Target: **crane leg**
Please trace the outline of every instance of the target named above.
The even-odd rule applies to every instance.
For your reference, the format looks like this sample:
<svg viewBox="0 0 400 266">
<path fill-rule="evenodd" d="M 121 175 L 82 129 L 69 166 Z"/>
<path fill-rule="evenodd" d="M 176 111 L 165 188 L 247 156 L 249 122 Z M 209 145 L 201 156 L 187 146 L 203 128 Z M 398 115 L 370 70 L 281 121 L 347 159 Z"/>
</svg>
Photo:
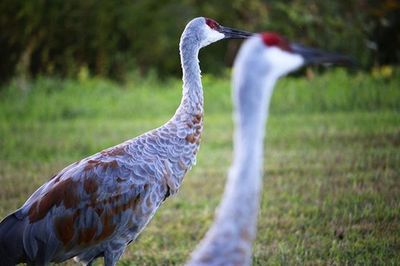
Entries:
<svg viewBox="0 0 400 266">
<path fill-rule="evenodd" d="M 126 246 L 123 247 L 117 250 L 108 251 L 104 252 L 104 265 L 107 266 L 115 266 L 117 262 L 124 252 L 126 248 Z"/>
</svg>

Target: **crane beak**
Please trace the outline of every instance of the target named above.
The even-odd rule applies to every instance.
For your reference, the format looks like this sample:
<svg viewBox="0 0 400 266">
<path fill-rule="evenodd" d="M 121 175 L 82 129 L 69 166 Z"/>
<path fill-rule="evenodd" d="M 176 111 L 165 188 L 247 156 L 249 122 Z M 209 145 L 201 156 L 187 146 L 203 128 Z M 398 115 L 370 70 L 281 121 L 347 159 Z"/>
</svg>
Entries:
<svg viewBox="0 0 400 266">
<path fill-rule="evenodd" d="M 334 65 L 351 66 L 355 66 L 355 61 L 351 58 L 347 56 L 335 53 L 328 52 L 318 49 L 308 47 L 295 43 L 291 43 L 290 48 L 291 52 L 301 55 L 305 61 L 305 65 Z"/>
<path fill-rule="evenodd" d="M 220 26 L 218 30 L 221 33 L 225 35 L 225 39 L 245 39 L 253 35 L 253 33 L 248 32 L 235 29 L 227 27 L 221 26 Z"/>
</svg>

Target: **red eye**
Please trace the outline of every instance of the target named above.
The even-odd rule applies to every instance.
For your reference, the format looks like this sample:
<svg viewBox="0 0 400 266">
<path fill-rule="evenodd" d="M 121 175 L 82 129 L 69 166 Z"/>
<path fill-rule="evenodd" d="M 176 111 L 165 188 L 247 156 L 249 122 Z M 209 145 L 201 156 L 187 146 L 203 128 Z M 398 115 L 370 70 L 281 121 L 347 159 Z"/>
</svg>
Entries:
<svg viewBox="0 0 400 266">
<path fill-rule="evenodd" d="M 219 28 L 221 26 L 214 20 L 209 18 L 205 18 L 206 22 L 206 23 L 210 28 L 215 30 Z"/>
<path fill-rule="evenodd" d="M 270 32 L 265 32 L 261 34 L 262 39 L 265 44 L 266 45 L 272 47 L 278 47 L 282 49 L 283 50 L 290 51 L 290 48 L 289 43 L 286 38 L 283 37 L 276 33 Z"/>
</svg>

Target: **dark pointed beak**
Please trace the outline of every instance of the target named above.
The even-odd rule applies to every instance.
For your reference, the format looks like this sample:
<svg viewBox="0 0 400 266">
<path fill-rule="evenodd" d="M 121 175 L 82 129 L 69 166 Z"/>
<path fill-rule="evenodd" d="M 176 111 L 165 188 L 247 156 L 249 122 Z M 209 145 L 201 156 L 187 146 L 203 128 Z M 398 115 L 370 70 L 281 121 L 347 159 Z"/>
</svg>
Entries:
<svg viewBox="0 0 400 266">
<path fill-rule="evenodd" d="M 253 33 L 248 32 L 235 29 L 227 27 L 221 26 L 220 26 L 218 30 L 220 32 L 224 34 L 225 35 L 225 39 L 245 39 L 253 35 Z"/>
<path fill-rule="evenodd" d="M 302 56 L 305 61 L 305 65 L 328 65 L 335 64 L 333 65 L 351 66 L 355 66 L 355 61 L 351 58 L 347 56 L 336 53 L 327 52 L 322 50 L 308 47 L 293 42 L 290 46 L 291 51 Z"/>
</svg>

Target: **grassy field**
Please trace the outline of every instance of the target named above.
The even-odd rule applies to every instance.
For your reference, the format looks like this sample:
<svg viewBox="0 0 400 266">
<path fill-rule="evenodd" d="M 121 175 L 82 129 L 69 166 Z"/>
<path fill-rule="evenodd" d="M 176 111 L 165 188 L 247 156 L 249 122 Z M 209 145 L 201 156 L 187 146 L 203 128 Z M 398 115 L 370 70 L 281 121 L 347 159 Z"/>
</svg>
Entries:
<svg viewBox="0 0 400 266">
<path fill-rule="evenodd" d="M 295 264 L 322 265 L 394 265 L 400 262 L 400 74 L 391 78 L 375 77 L 364 74 L 349 75 L 338 69 L 312 79 L 286 78 L 280 81 L 272 99 L 271 114 L 267 128 L 263 193 L 258 226 L 258 234 L 254 247 L 254 265 L 291 265 Z M 99 79 L 63 80 L 40 78 L 33 82 L 29 91 L 19 91 L 14 83 L 0 91 L 0 217 L 18 208 L 37 187 L 59 170 L 70 163 L 160 125 L 172 115 L 179 102 L 181 84 L 179 80 L 156 81 L 153 77 L 142 80 L 134 77 L 126 85 L 120 85 Z M 167 200 L 135 244 L 130 245 L 119 265 L 169 265 L 182 264 L 202 237 L 212 221 L 215 208 L 219 202 L 232 154 L 232 132 L 230 83 L 228 76 L 217 79 L 207 75 L 203 80 L 205 91 L 205 128 L 197 164 L 187 176 L 178 195 Z"/>
</svg>

